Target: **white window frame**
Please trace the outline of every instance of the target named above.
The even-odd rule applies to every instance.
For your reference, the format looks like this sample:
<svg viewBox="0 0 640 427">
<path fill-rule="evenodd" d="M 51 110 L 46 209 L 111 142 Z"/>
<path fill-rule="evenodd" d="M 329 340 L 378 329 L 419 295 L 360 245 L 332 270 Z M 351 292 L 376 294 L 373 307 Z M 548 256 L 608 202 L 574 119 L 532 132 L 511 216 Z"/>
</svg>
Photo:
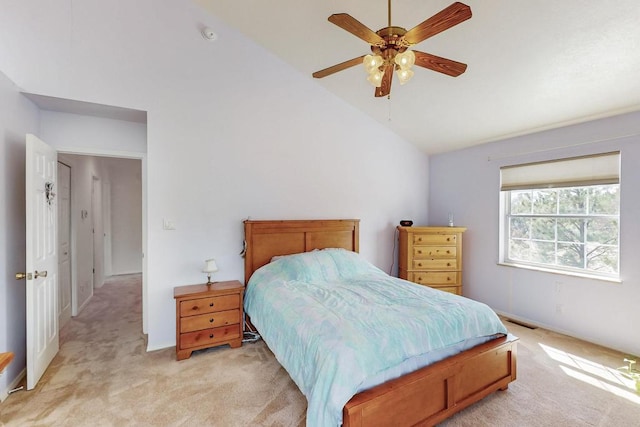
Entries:
<svg viewBox="0 0 640 427">
<path fill-rule="evenodd" d="M 518 165 L 501 168 L 499 243 L 499 264 L 517 267 L 544 271 L 561 274 L 593 278 L 616 282 L 620 282 L 620 213 L 615 215 L 591 214 L 560 214 L 558 210 L 553 214 L 520 214 L 512 215 L 510 211 L 511 190 L 536 190 L 548 188 L 568 188 L 582 186 L 591 186 L 615 184 L 619 185 L 619 174 L 620 152 L 598 155 Z M 582 219 L 597 218 L 609 218 L 614 217 L 618 219 L 617 260 L 617 269 L 615 273 L 594 271 L 583 268 L 579 268 L 554 264 L 523 261 L 509 258 L 510 238 L 510 218 L 521 217 L 547 218 L 555 220 L 559 218 L 578 218 Z M 557 257 L 558 236 L 556 226 L 554 233 L 555 252 Z M 587 236 L 582 244 L 586 244 Z M 524 240 L 535 241 L 531 238 Z"/>
</svg>

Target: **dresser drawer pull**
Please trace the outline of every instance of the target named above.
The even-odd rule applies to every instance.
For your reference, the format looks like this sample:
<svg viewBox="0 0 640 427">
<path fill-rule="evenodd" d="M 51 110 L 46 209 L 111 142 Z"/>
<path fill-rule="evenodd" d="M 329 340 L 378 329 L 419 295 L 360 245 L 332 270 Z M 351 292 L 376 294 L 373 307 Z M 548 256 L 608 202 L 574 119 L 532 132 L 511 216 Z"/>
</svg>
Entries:
<svg viewBox="0 0 640 427">
<path fill-rule="evenodd" d="M 447 266 L 451 266 L 451 264 L 449 263 L 447 263 Z"/>
<path fill-rule="evenodd" d="M 214 318 L 212 318 L 208 321 L 211 323 L 215 322 L 214 321 Z"/>
<path fill-rule="evenodd" d="M 214 338 L 214 334 L 210 334 L 209 337 L 210 339 Z"/>
<path fill-rule="evenodd" d="M 450 241 L 452 239 L 448 238 L 447 237 L 447 241 Z"/>
<path fill-rule="evenodd" d="M 214 305 L 214 304 L 212 301 L 209 305 L 209 307 L 213 307 Z"/>
<path fill-rule="evenodd" d="M 422 267 L 422 263 L 418 263 L 418 266 L 421 267 Z"/>
</svg>

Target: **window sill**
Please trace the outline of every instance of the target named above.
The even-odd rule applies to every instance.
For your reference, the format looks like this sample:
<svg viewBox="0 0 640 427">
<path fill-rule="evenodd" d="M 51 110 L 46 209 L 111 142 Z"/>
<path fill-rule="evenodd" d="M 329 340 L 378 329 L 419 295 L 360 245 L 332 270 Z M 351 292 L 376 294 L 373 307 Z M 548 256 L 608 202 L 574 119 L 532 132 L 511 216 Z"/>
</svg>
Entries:
<svg viewBox="0 0 640 427">
<path fill-rule="evenodd" d="M 501 266 L 512 267 L 543 272 L 561 275 L 577 277 L 607 282 L 612 283 L 616 283 L 621 284 L 622 280 L 618 278 L 600 276 L 583 273 L 562 270 L 558 270 L 525 264 L 502 262 L 496 263 Z"/>
</svg>

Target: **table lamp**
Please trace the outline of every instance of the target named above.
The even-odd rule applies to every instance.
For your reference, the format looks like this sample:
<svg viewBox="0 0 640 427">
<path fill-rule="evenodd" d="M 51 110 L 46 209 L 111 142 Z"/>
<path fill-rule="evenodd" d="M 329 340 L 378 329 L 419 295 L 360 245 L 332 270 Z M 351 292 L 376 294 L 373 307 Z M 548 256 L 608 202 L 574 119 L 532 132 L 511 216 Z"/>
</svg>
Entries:
<svg viewBox="0 0 640 427">
<path fill-rule="evenodd" d="M 211 277 L 212 273 L 217 272 L 218 268 L 215 259 L 212 258 L 205 261 L 205 266 L 203 270 L 202 271 L 207 274 L 207 285 L 211 285 L 213 282 L 211 281 Z"/>
</svg>

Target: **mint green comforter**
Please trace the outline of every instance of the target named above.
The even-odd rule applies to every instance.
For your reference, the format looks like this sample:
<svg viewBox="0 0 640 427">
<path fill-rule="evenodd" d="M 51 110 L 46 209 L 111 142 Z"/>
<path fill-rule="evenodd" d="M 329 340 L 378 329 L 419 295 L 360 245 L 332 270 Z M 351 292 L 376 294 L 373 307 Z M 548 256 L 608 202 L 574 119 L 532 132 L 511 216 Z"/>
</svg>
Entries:
<svg viewBox="0 0 640 427">
<path fill-rule="evenodd" d="M 338 249 L 325 249 L 281 258 L 257 270 L 248 283 L 245 299 L 245 310 L 269 347 L 308 400 L 307 426 L 339 426 L 342 422 L 342 408 L 367 380 L 410 359 L 458 345 L 471 338 L 507 334 L 506 329 L 492 310 L 484 304 L 389 276 L 356 253 Z"/>
</svg>

